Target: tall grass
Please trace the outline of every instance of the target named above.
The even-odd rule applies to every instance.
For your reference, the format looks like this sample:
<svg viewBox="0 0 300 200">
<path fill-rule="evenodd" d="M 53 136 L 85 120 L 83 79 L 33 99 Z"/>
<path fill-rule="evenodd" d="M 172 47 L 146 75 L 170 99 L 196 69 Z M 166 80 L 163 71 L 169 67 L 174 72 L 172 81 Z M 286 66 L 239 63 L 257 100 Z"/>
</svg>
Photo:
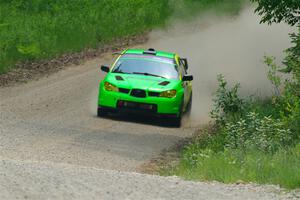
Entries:
<svg viewBox="0 0 300 200">
<path fill-rule="evenodd" d="M 103 0 L 99 1 L 89 0 L 61 1 L 57 0 L 6 0 L 0 2 L 0 73 L 6 71 L 18 61 L 38 59 L 52 57 L 63 53 L 79 51 L 89 47 L 94 48 L 117 37 L 124 37 L 130 35 L 137 34 L 160 24 L 164 23 L 164 19 L 170 15 L 170 12 L 167 0 L 128 0 L 124 1 L 118 0 Z"/>
<path fill-rule="evenodd" d="M 215 15 L 222 15 L 226 14 L 227 15 L 229 14 L 234 15 L 238 14 L 241 9 L 245 4 L 248 0 L 169 0 L 173 11 L 173 16 L 179 18 L 184 18 L 184 20 L 194 19 L 192 18 L 199 13 L 210 11 Z"/>
<path fill-rule="evenodd" d="M 54 57 L 66 53 L 80 51 L 85 48 L 96 48 L 114 39 L 141 33 L 166 23 L 170 16 L 187 17 L 186 13 L 191 13 L 195 14 L 214 7 L 221 12 L 230 10 L 239 10 L 243 0 L 103 0 L 99 1 L 93 0 L 75 0 L 71 1 L 49 0 L 0 0 L 0 74 L 6 72 L 18 62 L 21 62 Z"/>
<path fill-rule="evenodd" d="M 285 89 L 281 92 L 281 96 L 274 96 L 271 100 L 263 101 L 256 98 L 239 99 L 238 92 L 239 84 L 229 89 L 223 76 L 219 76 L 219 86 L 214 101 L 215 107 L 211 113 L 216 122 L 214 129 L 203 129 L 200 135 L 194 138 L 192 142 L 183 149 L 179 165 L 171 169 L 163 170 L 163 174 L 171 175 L 175 174 L 189 179 L 198 180 L 215 180 L 227 183 L 231 183 L 239 181 L 273 184 L 292 189 L 300 187 L 300 98 L 293 92 L 294 84 L 291 82 L 285 82 Z"/>
<path fill-rule="evenodd" d="M 259 151 L 248 151 L 242 154 L 240 150 L 230 150 L 215 152 L 207 149 L 199 151 L 196 154 L 193 148 L 194 158 L 194 162 L 191 162 L 191 158 L 186 156 L 191 154 L 192 149 L 187 150 L 184 152 L 184 156 L 178 168 L 174 169 L 171 173 L 169 170 L 168 174 L 174 174 L 184 177 L 191 180 L 214 180 L 226 183 L 233 183 L 238 181 L 249 182 L 254 182 L 264 184 L 273 184 L 280 185 L 283 187 L 291 189 L 298 188 L 300 185 L 300 144 L 288 151 L 279 151 L 274 154 L 266 154 Z"/>
</svg>

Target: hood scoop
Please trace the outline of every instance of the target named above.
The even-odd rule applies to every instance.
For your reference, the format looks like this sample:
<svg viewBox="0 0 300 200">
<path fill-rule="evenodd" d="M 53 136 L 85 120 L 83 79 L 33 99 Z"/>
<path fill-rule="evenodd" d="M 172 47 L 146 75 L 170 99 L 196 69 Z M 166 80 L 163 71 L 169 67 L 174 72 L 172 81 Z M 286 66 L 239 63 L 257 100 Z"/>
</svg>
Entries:
<svg viewBox="0 0 300 200">
<path fill-rule="evenodd" d="M 124 79 L 120 76 L 115 76 L 116 80 L 120 81 L 124 81 Z"/>
<path fill-rule="evenodd" d="M 164 86 L 168 85 L 170 82 L 168 81 L 164 81 L 160 83 L 159 84 L 159 85 Z"/>
</svg>

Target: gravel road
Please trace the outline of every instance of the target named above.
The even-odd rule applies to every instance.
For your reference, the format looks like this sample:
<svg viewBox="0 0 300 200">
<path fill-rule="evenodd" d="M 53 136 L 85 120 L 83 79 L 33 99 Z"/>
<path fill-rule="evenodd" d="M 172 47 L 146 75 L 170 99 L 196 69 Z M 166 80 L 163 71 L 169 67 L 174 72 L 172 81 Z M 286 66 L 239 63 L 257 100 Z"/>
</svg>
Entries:
<svg viewBox="0 0 300 200">
<path fill-rule="evenodd" d="M 0 88 L 0 124 L 1 128 L 0 143 L 0 156 L 5 158 L 23 160 L 60 162 L 86 166 L 129 171 L 135 171 L 136 167 L 150 159 L 164 149 L 175 143 L 179 140 L 192 134 L 193 128 L 184 127 L 180 129 L 165 126 L 158 119 L 146 118 L 142 119 L 132 116 L 117 116 L 105 119 L 96 117 L 97 84 L 104 74 L 100 72 L 99 63 L 110 63 L 112 58 L 109 54 L 102 58 L 90 61 L 82 66 L 72 67 L 47 78 L 16 87 Z"/>
<path fill-rule="evenodd" d="M 199 124 L 207 122 L 207 113 L 211 105 L 211 94 L 215 89 L 216 77 L 218 73 L 224 73 L 236 80 L 246 84 L 246 92 L 248 88 L 257 88 L 268 85 L 264 75 L 261 71 L 261 64 L 256 68 L 250 68 L 261 62 L 264 49 L 271 50 L 272 55 L 277 56 L 278 52 L 289 45 L 287 33 L 291 30 L 286 28 L 264 29 L 260 28 L 256 29 L 246 20 L 250 12 L 248 10 L 238 21 L 222 21 L 218 24 L 204 30 L 195 28 L 198 26 L 203 27 L 203 23 L 192 25 L 193 31 L 180 33 L 175 28 L 174 33 L 165 38 L 161 32 L 153 32 L 149 43 L 144 46 L 177 51 L 185 56 L 190 56 L 191 70 L 196 78 L 194 82 L 194 97 L 192 115 L 184 118 L 184 125 L 180 129 L 169 127 L 160 119 L 129 116 L 113 116 L 105 119 L 96 117 L 97 88 L 99 81 L 104 75 L 100 70 L 99 64 L 108 64 L 112 62 L 112 54 L 105 54 L 101 57 L 88 61 L 82 65 L 69 67 L 57 73 L 39 80 L 11 87 L 0 88 L 0 199 L 154 199 L 275 199 L 298 198 L 292 193 L 285 194 L 278 188 L 265 186 L 243 185 L 226 185 L 214 183 L 197 183 L 185 181 L 172 177 L 162 177 L 140 174 L 136 173 L 138 168 L 143 164 L 180 140 L 191 135 Z M 240 44 L 231 46 L 230 50 L 221 48 L 236 40 L 234 33 L 238 30 L 244 30 L 239 24 L 251 25 L 252 37 L 242 45 L 253 44 L 258 38 L 262 40 L 259 52 L 252 49 L 242 48 Z M 223 43 L 215 40 L 221 38 L 214 35 L 217 31 L 224 33 Z M 275 48 L 273 40 L 280 41 Z M 254 37 L 263 34 L 264 38 Z M 274 37 L 267 37 L 271 32 Z M 210 46 L 215 43 L 221 46 Z M 213 55 L 217 57 L 210 57 L 204 55 Z M 259 75 L 256 80 L 252 77 Z M 248 37 L 244 36 L 243 41 Z M 235 55 L 233 59 L 229 57 Z"/>
<path fill-rule="evenodd" d="M 272 186 L 240 185 L 227 185 L 216 183 L 202 183 L 183 181 L 175 177 L 163 177 L 117 171 L 105 170 L 93 168 L 75 166 L 66 164 L 59 164 L 35 162 L 23 162 L 7 160 L 0 161 L 0 199 L 116 199 L 135 200 L 139 199 L 148 200 L 161 200 L 174 199 L 178 200 L 187 199 L 195 199 L 199 200 L 214 199 L 230 200 L 249 199 L 297 199 L 296 193 L 287 193 Z"/>
</svg>

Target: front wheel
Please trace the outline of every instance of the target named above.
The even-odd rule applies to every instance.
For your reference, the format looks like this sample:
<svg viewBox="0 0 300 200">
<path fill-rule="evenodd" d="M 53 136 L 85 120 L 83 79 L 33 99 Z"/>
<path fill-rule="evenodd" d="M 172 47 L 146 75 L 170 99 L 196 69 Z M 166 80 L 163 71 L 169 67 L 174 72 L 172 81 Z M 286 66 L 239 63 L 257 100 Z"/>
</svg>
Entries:
<svg viewBox="0 0 300 200">
<path fill-rule="evenodd" d="M 179 116 L 174 119 L 174 126 L 178 128 L 182 127 L 181 126 L 182 117 L 181 113 Z"/>
<path fill-rule="evenodd" d="M 181 126 L 182 119 L 183 107 L 183 102 L 184 102 L 182 99 L 182 105 L 181 103 L 180 109 L 178 114 L 179 115 L 175 117 L 174 122 L 174 126 L 178 128 L 182 127 Z"/>
<path fill-rule="evenodd" d="M 188 115 L 189 115 L 191 111 L 192 107 L 192 102 L 193 94 L 192 92 L 188 103 L 187 105 L 186 112 Z"/>
</svg>

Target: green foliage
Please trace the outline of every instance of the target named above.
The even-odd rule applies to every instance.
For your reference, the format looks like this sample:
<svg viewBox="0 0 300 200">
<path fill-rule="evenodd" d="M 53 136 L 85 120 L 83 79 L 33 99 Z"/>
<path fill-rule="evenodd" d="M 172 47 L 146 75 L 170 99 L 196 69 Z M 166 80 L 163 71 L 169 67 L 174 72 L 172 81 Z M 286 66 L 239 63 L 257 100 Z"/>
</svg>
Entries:
<svg viewBox="0 0 300 200">
<path fill-rule="evenodd" d="M 205 13 L 203 12 L 209 11 L 214 13 L 214 15 L 235 15 L 239 13 L 244 4 L 247 0 L 169 0 L 171 7 L 173 11 L 173 16 L 177 17 L 178 18 L 183 18 L 184 20 L 188 20 L 188 18 L 194 19 L 195 15 Z"/>
<path fill-rule="evenodd" d="M 99 1 L 93 0 L 78 0 L 70 1 L 48 0 L 0 0 L 0 73 L 6 72 L 18 62 L 28 61 L 49 58 L 66 53 L 78 52 L 85 48 L 96 48 L 115 39 L 142 33 L 157 26 L 164 25 L 171 15 L 176 15 L 181 18 L 187 13 L 199 13 L 207 9 L 216 8 L 220 14 L 240 10 L 242 0 L 208 0 L 194 1 L 190 0 L 186 1 L 164 0 L 103 0 Z"/>
<path fill-rule="evenodd" d="M 165 20 L 171 13 L 168 0 L 128 0 L 124 1 L 114 0 L 105 0 L 101 1 L 87 0 L 66 1 L 50 0 L 2 0 L 0 3 L 0 73 L 6 71 L 18 61 L 34 60 L 53 57 L 64 53 L 75 52 L 79 51 L 85 48 L 94 48 L 116 38 L 142 33 L 141 32 L 163 24 Z"/>
<path fill-rule="evenodd" d="M 286 81 L 284 87 L 279 96 L 274 96 L 272 100 L 262 100 L 255 98 L 240 99 L 237 95 L 238 84 L 231 88 L 226 87 L 227 83 L 222 76 L 218 76 L 219 86 L 216 95 L 214 113 L 218 113 L 215 118 L 223 123 L 220 123 L 212 129 L 205 129 L 183 150 L 180 164 L 176 167 L 167 171 L 163 171 L 164 174 L 175 174 L 189 179 L 198 180 L 216 180 L 226 183 L 230 183 L 238 181 L 277 184 L 290 189 L 300 187 L 300 167 L 300 126 L 300 101 L 299 97 L 295 95 L 294 86 L 291 81 Z M 267 62 L 271 69 L 269 76 L 270 80 L 279 87 L 282 81 L 279 77 L 277 80 L 277 67 L 273 64 L 273 60 L 271 57 Z M 232 106 L 237 104 L 239 109 L 231 109 Z"/>
<path fill-rule="evenodd" d="M 244 117 L 234 122 L 230 122 L 225 125 L 224 132 L 226 142 L 225 145 L 227 148 L 234 149 L 238 149 L 242 151 L 256 150 L 267 153 L 274 153 L 280 149 L 284 149 L 289 147 L 293 142 L 292 132 L 287 128 L 282 120 L 278 119 L 274 119 L 269 116 L 260 117 L 257 113 L 251 112 Z"/>
<path fill-rule="evenodd" d="M 226 149 L 223 151 L 216 152 L 209 149 L 202 149 L 201 146 L 195 145 L 191 146 L 184 151 L 179 166 L 162 172 L 165 175 L 171 175 L 176 174 L 177 176 L 181 176 L 191 180 L 203 180 L 201 181 L 214 180 L 225 183 L 246 182 L 254 182 L 264 184 L 275 184 L 290 189 L 300 188 L 300 144 L 297 145 L 288 151 L 279 151 L 274 154 L 268 154 L 258 151 L 252 151 L 242 152 L 238 150 L 230 149 Z"/>
<path fill-rule="evenodd" d="M 291 34 L 292 43 L 294 46 L 286 50 L 286 57 L 284 61 L 284 67 L 279 71 L 287 73 L 292 73 L 296 82 L 294 86 L 297 91 L 297 95 L 300 96 L 300 37 L 300 0 L 287 0 L 283 1 L 279 0 L 250 0 L 258 3 L 258 7 L 256 8 L 256 12 L 263 16 L 261 22 L 264 23 L 279 23 L 283 21 L 287 23 L 292 26 L 296 25 L 298 28 L 298 32 Z M 268 63 L 272 65 L 272 59 L 269 59 L 270 63 Z"/>
<path fill-rule="evenodd" d="M 300 10 L 300 1 L 298 0 L 284 0 L 286 1 L 278 0 L 251 0 L 252 2 L 256 2 L 258 3 L 258 7 L 256 8 L 256 12 L 263 16 L 261 22 L 266 23 L 264 22 L 270 23 L 274 23 L 272 22 L 278 23 L 282 21 L 284 21 L 291 25 L 294 25 L 300 22 L 300 16 L 299 18 Z"/>
<path fill-rule="evenodd" d="M 239 85 L 236 85 L 232 88 L 226 88 L 227 83 L 222 76 L 218 76 L 219 87 L 216 93 L 215 106 L 211 114 L 217 123 L 216 129 L 203 131 L 199 137 L 194 138 L 193 142 L 186 147 L 182 153 L 182 157 L 179 166 L 168 171 L 167 174 L 174 174 L 185 177 L 189 179 L 214 180 L 229 183 L 238 181 L 277 184 L 291 189 L 300 187 L 300 87 L 300 28 L 298 34 L 291 34 L 293 46 L 286 51 L 287 55 L 282 68 L 276 65 L 273 57 L 265 57 L 265 62 L 269 68 L 268 78 L 275 87 L 275 96 L 268 100 L 264 100 L 249 98 L 245 100 L 240 99 L 237 94 Z M 300 1 L 296 0 L 289 0 L 285 1 L 275 0 L 251 0 L 258 3 L 258 7 L 255 11 L 264 16 L 261 21 L 271 23 L 284 21 L 290 24 L 299 26 Z M 293 77 L 283 82 L 278 72 L 292 73 Z"/>
<path fill-rule="evenodd" d="M 283 95 L 276 99 L 275 103 L 275 107 L 280 109 L 279 113 L 280 111 L 281 118 L 287 125 L 291 130 L 294 135 L 294 137 L 293 135 L 295 141 L 299 141 L 300 137 L 300 100 L 297 91 L 295 93 L 295 87 L 294 83 L 287 82 L 285 86 L 285 89 Z"/>
<path fill-rule="evenodd" d="M 219 85 L 218 89 L 215 95 L 216 97 L 217 98 L 213 99 L 214 103 L 214 108 L 211 112 L 211 117 L 216 120 L 217 124 L 225 124 L 226 121 L 239 118 L 241 116 L 243 109 L 243 103 L 242 99 L 239 98 L 238 94 L 239 84 L 234 85 L 231 89 L 226 89 L 228 84 L 223 75 L 218 75 L 218 79 Z"/>
<path fill-rule="evenodd" d="M 219 87 L 216 93 L 216 98 L 214 99 L 215 107 L 212 112 L 212 116 L 216 121 L 218 126 L 217 127 L 216 134 L 210 137 L 204 137 L 206 143 L 197 141 L 197 143 L 206 148 L 208 147 L 214 151 L 222 151 L 227 148 L 236 149 L 243 151 L 255 150 L 267 153 L 273 153 L 281 149 L 287 149 L 298 141 L 299 137 L 299 111 L 300 101 L 298 97 L 294 95 L 292 91 L 293 87 L 288 87 L 288 81 L 285 88 L 286 88 L 281 96 L 275 96 L 272 101 L 267 101 L 265 102 L 258 99 L 254 100 L 252 99 L 244 100 L 238 97 L 238 83 L 232 88 L 226 88 L 227 83 L 223 76 L 218 76 Z M 272 72 L 276 72 L 276 67 L 272 65 L 269 74 L 270 79 L 278 88 L 282 80 Z"/>
<path fill-rule="evenodd" d="M 274 61 L 275 59 L 276 58 L 272 57 L 265 56 L 265 62 L 269 68 L 268 74 L 268 78 L 274 86 L 275 88 L 275 94 L 276 96 L 280 96 L 280 88 L 279 88 L 281 85 L 281 78 L 278 74 L 278 67 L 275 63 Z"/>
<path fill-rule="evenodd" d="M 300 96 L 300 26 L 299 26 L 297 34 L 291 34 L 292 42 L 293 45 L 294 43 L 294 46 L 286 50 L 286 53 L 287 55 L 284 61 L 285 68 L 280 70 L 281 71 L 287 73 L 292 73 L 295 81 L 294 88 L 298 91 L 294 91 L 297 93 L 297 96 Z"/>
<path fill-rule="evenodd" d="M 300 136 L 299 126 L 300 122 L 299 107 L 300 109 L 300 100 L 295 91 L 294 82 L 291 80 L 286 80 L 280 96 L 273 96 L 272 101 L 263 101 L 259 99 L 240 99 L 236 94 L 236 90 L 233 90 L 235 95 L 228 95 L 231 96 L 235 96 L 236 102 L 243 102 L 240 107 L 235 114 L 239 118 L 228 115 L 223 115 L 223 124 L 216 130 L 224 138 L 223 145 L 227 148 L 246 150 L 253 150 L 253 149 L 268 153 L 273 153 L 280 149 L 287 149 L 299 142 Z M 226 81 L 219 79 L 220 82 L 218 91 L 222 91 L 221 93 L 217 91 L 215 102 L 224 102 L 224 94 L 228 94 L 232 93 L 232 89 L 226 89 L 224 86 Z M 277 68 L 275 66 L 271 66 L 271 70 L 268 75 L 271 81 L 278 87 L 280 86 L 281 80 L 279 76 L 275 74 Z M 218 103 L 214 106 L 227 105 Z"/>
<path fill-rule="evenodd" d="M 269 67 L 268 78 L 274 86 L 275 88 L 275 94 L 278 98 L 281 94 L 280 87 L 286 88 L 283 90 L 291 92 L 296 96 L 300 96 L 300 59 L 295 57 L 295 55 L 290 53 L 285 59 L 285 67 L 280 67 L 275 63 L 275 59 L 276 58 L 272 57 L 265 56 L 265 64 Z M 284 86 L 283 84 L 279 72 L 284 73 L 288 73 L 293 72 L 293 76 L 290 79 L 285 81 Z M 285 52 L 290 52 L 290 49 Z"/>
<path fill-rule="evenodd" d="M 17 51 L 21 54 L 29 58 L 30 60 L 30 58 L 34 58 L 40 55 L 41 52 L 40 49 L 37 44 L 31 44 L 26 46 L 24 45 L 18 45 L 17 47 Z"/>
</svg>

